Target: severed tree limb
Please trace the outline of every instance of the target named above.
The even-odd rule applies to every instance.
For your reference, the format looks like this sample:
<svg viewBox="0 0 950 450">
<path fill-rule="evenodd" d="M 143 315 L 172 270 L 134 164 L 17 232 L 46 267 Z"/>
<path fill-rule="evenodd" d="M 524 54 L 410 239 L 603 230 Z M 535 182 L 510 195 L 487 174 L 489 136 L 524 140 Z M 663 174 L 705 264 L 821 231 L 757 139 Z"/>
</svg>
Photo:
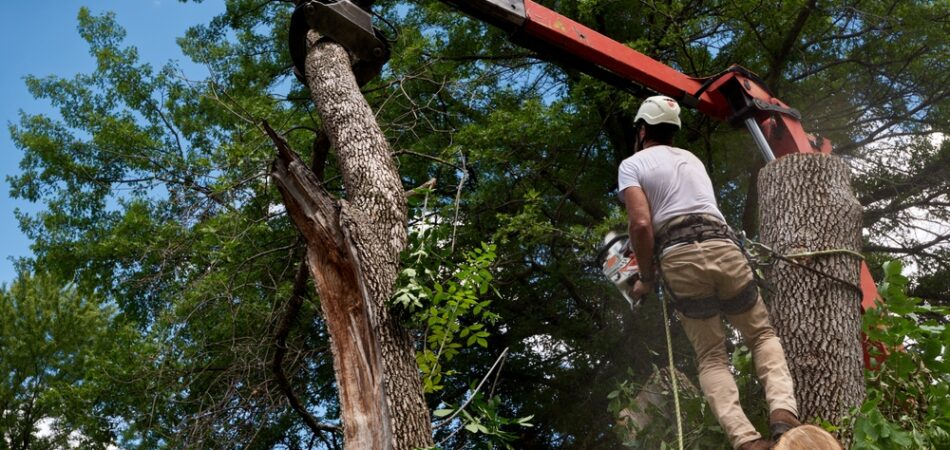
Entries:
<svg viewBox="0 0 950 450">
<path fill-rule="evenodd" d="M 302 258 L 295 276 L 292 293 L 285 310 L 278 324 L 275 334 L 275 351 L 271 367 L 278 385 L 292 407 L 301 417 L 306 425 L 317 435 L 327 432 L 342 432 L 341 427 L 320 423 L 312 416 L 296 395 L 290 382 L 283 368 L 283 361 L 287 351 L 286 340 L 304 301 L 308 274 L 306 258 Z"/>
<path fill-rule="evenodd" d="M 320 296 L 320 302 L 330 334 L 336 379 L 339 387 L 346 448 L 363 449 L 390 449 L 392 439 L 383 386 L 383 376 L 381 352 L 374 332 L 370 309 L 347 232 L 342 225 L 341 207 L 321 185 L 317 177 L 289 147 L 285 141 L 266 122 L 262 125 L 279 151 L 273 166 L 272 174 L 290 216 L 307 242 L 307 259 Z"/>
<path fill-rule="evenodd" d="M 307 258 L 303 257 L 300 262 L 294 280 L 292 292 L 284 311 L 279 320 L 275 332 L 275 349 L 271 368 L 278 386 L 287 399 L 289 404 L 301 417 L 314 434 L 315 438 L 318 434 L 323 439 L 322 433 L 328 431 L 337 433 L 342 432 L 342 428 L 338 426 L 320 423 L 313 417 L 296 395 L 283 367 L 283 362 L 287 352 L 286 340 L 296 320 L 305 298 L 308 275 Z M 326 162 L 330 147 L 329 140 L 325 134 L 313 129 L 306 128 L 316 134 L 312 146 L 313 155 L 311 168 L 319 180 L 323 181 Z"/>
<path fill-rule="evenodd" d="M 778 441 L 771 447 L 775 450 L 843 450 L 843 446 L 829 433 L 823 429 L 814 425 L 807 424 L 792 429 L 782 435 Z"/>
<path fill-rule="evenodd" d="M 630 406 L 620 411 L 618 423 L 626 433 L 625 440 L 635 441 L 639 434 L 653 423 L 658 412 L 668 421 L 675 421 L 675 409 L 671 401 L 672 383 L 671 371 L 669 367 L 655 368 L 648 380 L 642 386 Z M 692 383 L 687 376 L 677 369 L 673 368 L 672 374 L 676 377 L 682 393 L 695 397 L 700 396 L 701 392 Z"/>
</svg>

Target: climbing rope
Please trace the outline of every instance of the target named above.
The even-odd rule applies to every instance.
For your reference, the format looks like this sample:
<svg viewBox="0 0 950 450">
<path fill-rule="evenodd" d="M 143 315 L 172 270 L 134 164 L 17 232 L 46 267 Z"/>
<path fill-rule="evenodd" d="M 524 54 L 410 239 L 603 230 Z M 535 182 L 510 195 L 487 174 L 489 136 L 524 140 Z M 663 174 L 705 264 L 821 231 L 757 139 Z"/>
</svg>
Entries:
<svg viewBox="0 0 950 450">
<path fill-rule="evenodd" d="M 681 410 L 678 385 L 674 363 L 672 342 L 669 318 L 666 303 L 660 295 L 658 290 L 658 298 L 662 306 L 663 316 L 663 321 L 665 329 L 667 352 L 669 367 L 668 372 L 670 377 L 674 400 L 674 406 L 676 418 L 678 446 L 679 450 L 684 450 L 684 435 L 683 431 Z"/>
<path fill-rule="evenodd" d="M 763 243 L 757 242 L 747 237 L 743 233 L 740 237 L 740 246 L 746 254 L 751 263 L 756 266 L 771 266 L 775 263 L 767 262 L 763 262 L 763 255 L 782 261 L 786 263 L 806 270 L 815 274 L 832 280 L 842 284 L 856 291 L 859 295 L 863 295 L 863 291 L 860 286 L 848 281 L 823 271 L 814 268 L 796 261 L 796 259 L 813 257 L 817 256 L 846 255 L 855 257 L 862 261 L 865 259 L 863 255 L 857 252 L 846 249 L 830 249 L 813 251 L 782 255 Z"/>
</svg>

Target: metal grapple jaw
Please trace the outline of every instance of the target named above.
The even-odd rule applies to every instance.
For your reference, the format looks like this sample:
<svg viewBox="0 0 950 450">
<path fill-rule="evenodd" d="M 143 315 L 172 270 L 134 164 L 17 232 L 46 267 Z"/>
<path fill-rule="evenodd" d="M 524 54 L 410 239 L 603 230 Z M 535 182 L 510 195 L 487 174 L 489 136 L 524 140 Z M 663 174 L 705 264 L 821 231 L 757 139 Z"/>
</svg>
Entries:
<svg viewBox="0 0 950 450">
<path fill-rule="evenodd" d="M 351 55 L 353 62 L 352 68 L 358 84 L 362 86 L 377 76 L 390 56 L 389 43 L 381 31 L 373 26 L 371 13 L 367 11 L 372 2 L 356 0 L 307 0 L 299 3 L 292 15 L 289 36 L 289 47 L 296 77 L 306 84 L 305 63 L 307 52 L 307 35 L 309 30 L 314 30 L 326 39 L 330 39 L 344 47 Z"/>
</svg>

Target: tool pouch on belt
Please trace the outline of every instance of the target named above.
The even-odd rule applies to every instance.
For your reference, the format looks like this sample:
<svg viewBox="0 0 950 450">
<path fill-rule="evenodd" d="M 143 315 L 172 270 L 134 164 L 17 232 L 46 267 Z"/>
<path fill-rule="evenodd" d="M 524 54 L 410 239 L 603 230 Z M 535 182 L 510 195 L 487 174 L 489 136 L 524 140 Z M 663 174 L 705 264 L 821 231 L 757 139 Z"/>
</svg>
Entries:
<svg viewBox="0 0 950 450">
<path fill-rule="evenodd" d="M 739 245 L 737 237 L 730 227 L 715 217 L 704 214 L 693 214 L 675 218 L 659 230 L 655 237 L 656 254 L 660 255 L 668 247 L 679 244 L 701 242 L 713 239 L 728 239 Z M 686 317 L 696 319 L 705 319 L 717 315 L 721 312 L 730 315 L 742 313 L 752 307 L 758 298 L 757 286 L 753 278 L 735 297 L 728 299 L 711 298 L 691 299 L 678 299 L 668 285 L 665 290 L 671 299 L 673 307 Z"/>
</svg>

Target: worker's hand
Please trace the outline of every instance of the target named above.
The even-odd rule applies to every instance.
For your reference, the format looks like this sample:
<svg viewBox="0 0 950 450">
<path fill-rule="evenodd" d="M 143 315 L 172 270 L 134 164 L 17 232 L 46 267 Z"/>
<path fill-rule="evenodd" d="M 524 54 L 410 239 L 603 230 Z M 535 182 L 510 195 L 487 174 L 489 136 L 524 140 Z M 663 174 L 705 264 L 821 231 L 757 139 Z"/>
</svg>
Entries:
<svg viewBox="0 0 950 450">
<path fill-rule="evenodd" d="M 621 249 L 621 254 L 625 256 L 628 256 L 634 253 L 632 246 L 632 242 L 630 239 L 626 239 L 623 244 L 623 245 Z"/>
<path fill-rule="evenodd" d="M 634 285 L 631 291 L 631 295 L 636 299 L 642 299 L 646 295 L 654 292 L 655 288 L 655 281 L 649 281 L 637 280 Z"/>
</svg>

